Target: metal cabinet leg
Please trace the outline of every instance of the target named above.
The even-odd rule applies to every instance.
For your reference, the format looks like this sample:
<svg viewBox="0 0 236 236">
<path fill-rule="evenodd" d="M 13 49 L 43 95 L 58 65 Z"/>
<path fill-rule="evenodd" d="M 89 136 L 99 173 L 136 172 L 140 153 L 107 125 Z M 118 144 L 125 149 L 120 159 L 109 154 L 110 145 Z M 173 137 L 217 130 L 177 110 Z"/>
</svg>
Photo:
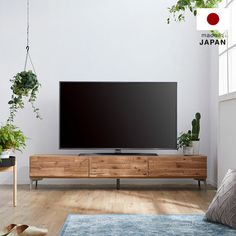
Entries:
<svg viewBox="0 0 236 236">
<path fill-rule="evenodd" d="M 120 179 L 116 179 L 116 186 L 117 190 L 120 190 Z"/>
<path fill-rule="evenodd" d="M 36 190 L 38 187 L 38 180 L 36 180 L 35 187 Z"/>
<path fill-rule="evenodd" d="M 198 186 L 200 190 L 201 188 L 201 182 L 202 181 L 198 180 Z"/>
</svg>

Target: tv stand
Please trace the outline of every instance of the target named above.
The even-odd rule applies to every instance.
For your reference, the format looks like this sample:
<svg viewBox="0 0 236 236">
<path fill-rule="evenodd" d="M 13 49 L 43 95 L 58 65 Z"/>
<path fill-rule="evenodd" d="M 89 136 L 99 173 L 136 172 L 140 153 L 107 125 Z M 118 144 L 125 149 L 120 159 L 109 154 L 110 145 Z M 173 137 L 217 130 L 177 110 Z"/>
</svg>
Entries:
<svg viewBox="0 0 236 236">
<path fill-rule="evenodd" d="M 30 157 L 30 172 L 29 176 L 31 181 L 31 188 L 34 180 L 36 183 L 35 188 L 38 184 L 38 180 L 41 180 L 45 178 L 111 178 L 116 179 L 117 189 L 120 189 L 120 179 L 125 178 L 175 178 L 173 179 L 182 178 L 191 178 L 197 180 L 200 189 L 200 181 L 204 181 L 206 187 L 207 169 L 207 157 L 203 155 L 186 156 L 182 155 L 163 155 L 155 156 L 147 154 L 143 155 L 135 154 L 115 154 L 116 156 L 109 154 L 104 155 L 100 154 L 72 155 L 34 155 Z"/>
</svg>

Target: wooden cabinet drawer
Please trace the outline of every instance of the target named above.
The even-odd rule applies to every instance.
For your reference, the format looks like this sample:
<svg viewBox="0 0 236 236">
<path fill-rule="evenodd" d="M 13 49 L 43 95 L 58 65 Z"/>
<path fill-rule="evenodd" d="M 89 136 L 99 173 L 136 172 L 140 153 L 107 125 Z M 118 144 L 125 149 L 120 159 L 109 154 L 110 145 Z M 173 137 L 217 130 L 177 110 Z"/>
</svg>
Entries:
<svg viewBox="0 0 236 236">
<path fill-rule="evenodd" d="M 38 157 L 33 155 L 30 159 L 30 177 L 34 177 L 55 178 L 65 178 L 84 177 L 88 177 L 89 175 L 89 163 L 88 158 L 84 157 L 72 156 L 42 156 Z"/>
<path fill-rule="evenodd" d="M 204 156 L 188 156 L 184 157 L 161 157 L 153 158 L 149 160 L 149 177 L 164 178 L 206 178 L 207 174 L 207 158 Z"/>
<path fill-rule="evenodd" d="M 141 157 L 121 156 L 117 157 L 117 156 L 108 156 L 100 157 L 102 156 L 98 157 L 91 157 L 90 160 L 90 177 L 111 178 L 123 178 L 127 177 L 131 178 L 140 177 L 147 177 L 148 175 L 148 162 L 146 157 Z"/>
</svg>

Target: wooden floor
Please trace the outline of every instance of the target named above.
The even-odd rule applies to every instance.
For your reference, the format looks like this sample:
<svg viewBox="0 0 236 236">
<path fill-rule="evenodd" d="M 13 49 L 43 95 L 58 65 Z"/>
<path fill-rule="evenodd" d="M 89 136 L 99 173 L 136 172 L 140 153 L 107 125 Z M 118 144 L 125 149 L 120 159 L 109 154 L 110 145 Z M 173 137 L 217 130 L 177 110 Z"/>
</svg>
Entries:
<svg viewBox="0 0 236 236">
<path fill-rule="evenodd" d="M 48 228 L 50 236 L 57 236 L 68 214 L 72 213 L 81 214 L 112 214 L 117 213 L 140 214 L 181 214 L 204 213 L 215 194 L 215 190 L 211 188 L 206 191 L 200 190 L 194 185 L 175 185 L 139 186 L 122 185 L 122 190 L 115 190 L 115 186 L 107 185 L 105 188 L 100 186 L 66 186 L 39 186 L 38 190 L 29 191 L 29 186 L 20 186 L 18 192 L 18 207 L 12 207 L 12 191 L 11 186 L 0 186 L 0 227 L 13 223 L 34 225 L 40 227 L 44 227 Z"/>
</svg>

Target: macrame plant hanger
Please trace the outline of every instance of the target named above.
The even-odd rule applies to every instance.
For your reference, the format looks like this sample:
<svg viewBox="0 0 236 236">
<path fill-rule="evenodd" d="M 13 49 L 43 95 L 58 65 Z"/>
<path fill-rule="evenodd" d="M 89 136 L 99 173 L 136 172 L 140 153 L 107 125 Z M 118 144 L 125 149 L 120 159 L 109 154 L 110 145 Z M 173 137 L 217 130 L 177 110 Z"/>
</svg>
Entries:
<svg viewBox="0 0 236 236">
<path fill-rule="evenodd" d="M 34 102 L 36 101 L 37 97 L 38 90 L 41 85 L 38 80 L 37 77 L 30 53 L 29 35 L 30 27 L 30 0 L 27 0 L 27 15 L 26 44 L 26 54 L 24 66 L 24 71 L 17 73 L 10 81 L 12 82 L 11 91 L 12 89 L 12 94 L 11 99 L 8 103 L 10 106 L 10 115 L 7 121 L 7 122 L 12 123 L 16 114 L 19 109 L 23 109 L 24 107 L 24 99 L 27 98 L 30 103 L 37 118 L 41 119 L 41 117 L 39 113 L 39 108 L 35 107 Z M 32 70 L 27 71 L 28 61 L 29 61 L 31 66 L 32 66 Z"/>
<path fill-rule="evenodd" d="M 27 30 L 26 39 L 26 54 L 24 67 L 24 71 L 26 71 L 28 60 L 29 59 L 31 65 L 34 73 L 36 74 L 35 68 L 33 63 L 32 60 L 30 53 L 29 37 L 30 29 L 30 3 L 29 1 L 31 0 L 27 0 L 27 28 L 26 32 Z"/>
</svg>

